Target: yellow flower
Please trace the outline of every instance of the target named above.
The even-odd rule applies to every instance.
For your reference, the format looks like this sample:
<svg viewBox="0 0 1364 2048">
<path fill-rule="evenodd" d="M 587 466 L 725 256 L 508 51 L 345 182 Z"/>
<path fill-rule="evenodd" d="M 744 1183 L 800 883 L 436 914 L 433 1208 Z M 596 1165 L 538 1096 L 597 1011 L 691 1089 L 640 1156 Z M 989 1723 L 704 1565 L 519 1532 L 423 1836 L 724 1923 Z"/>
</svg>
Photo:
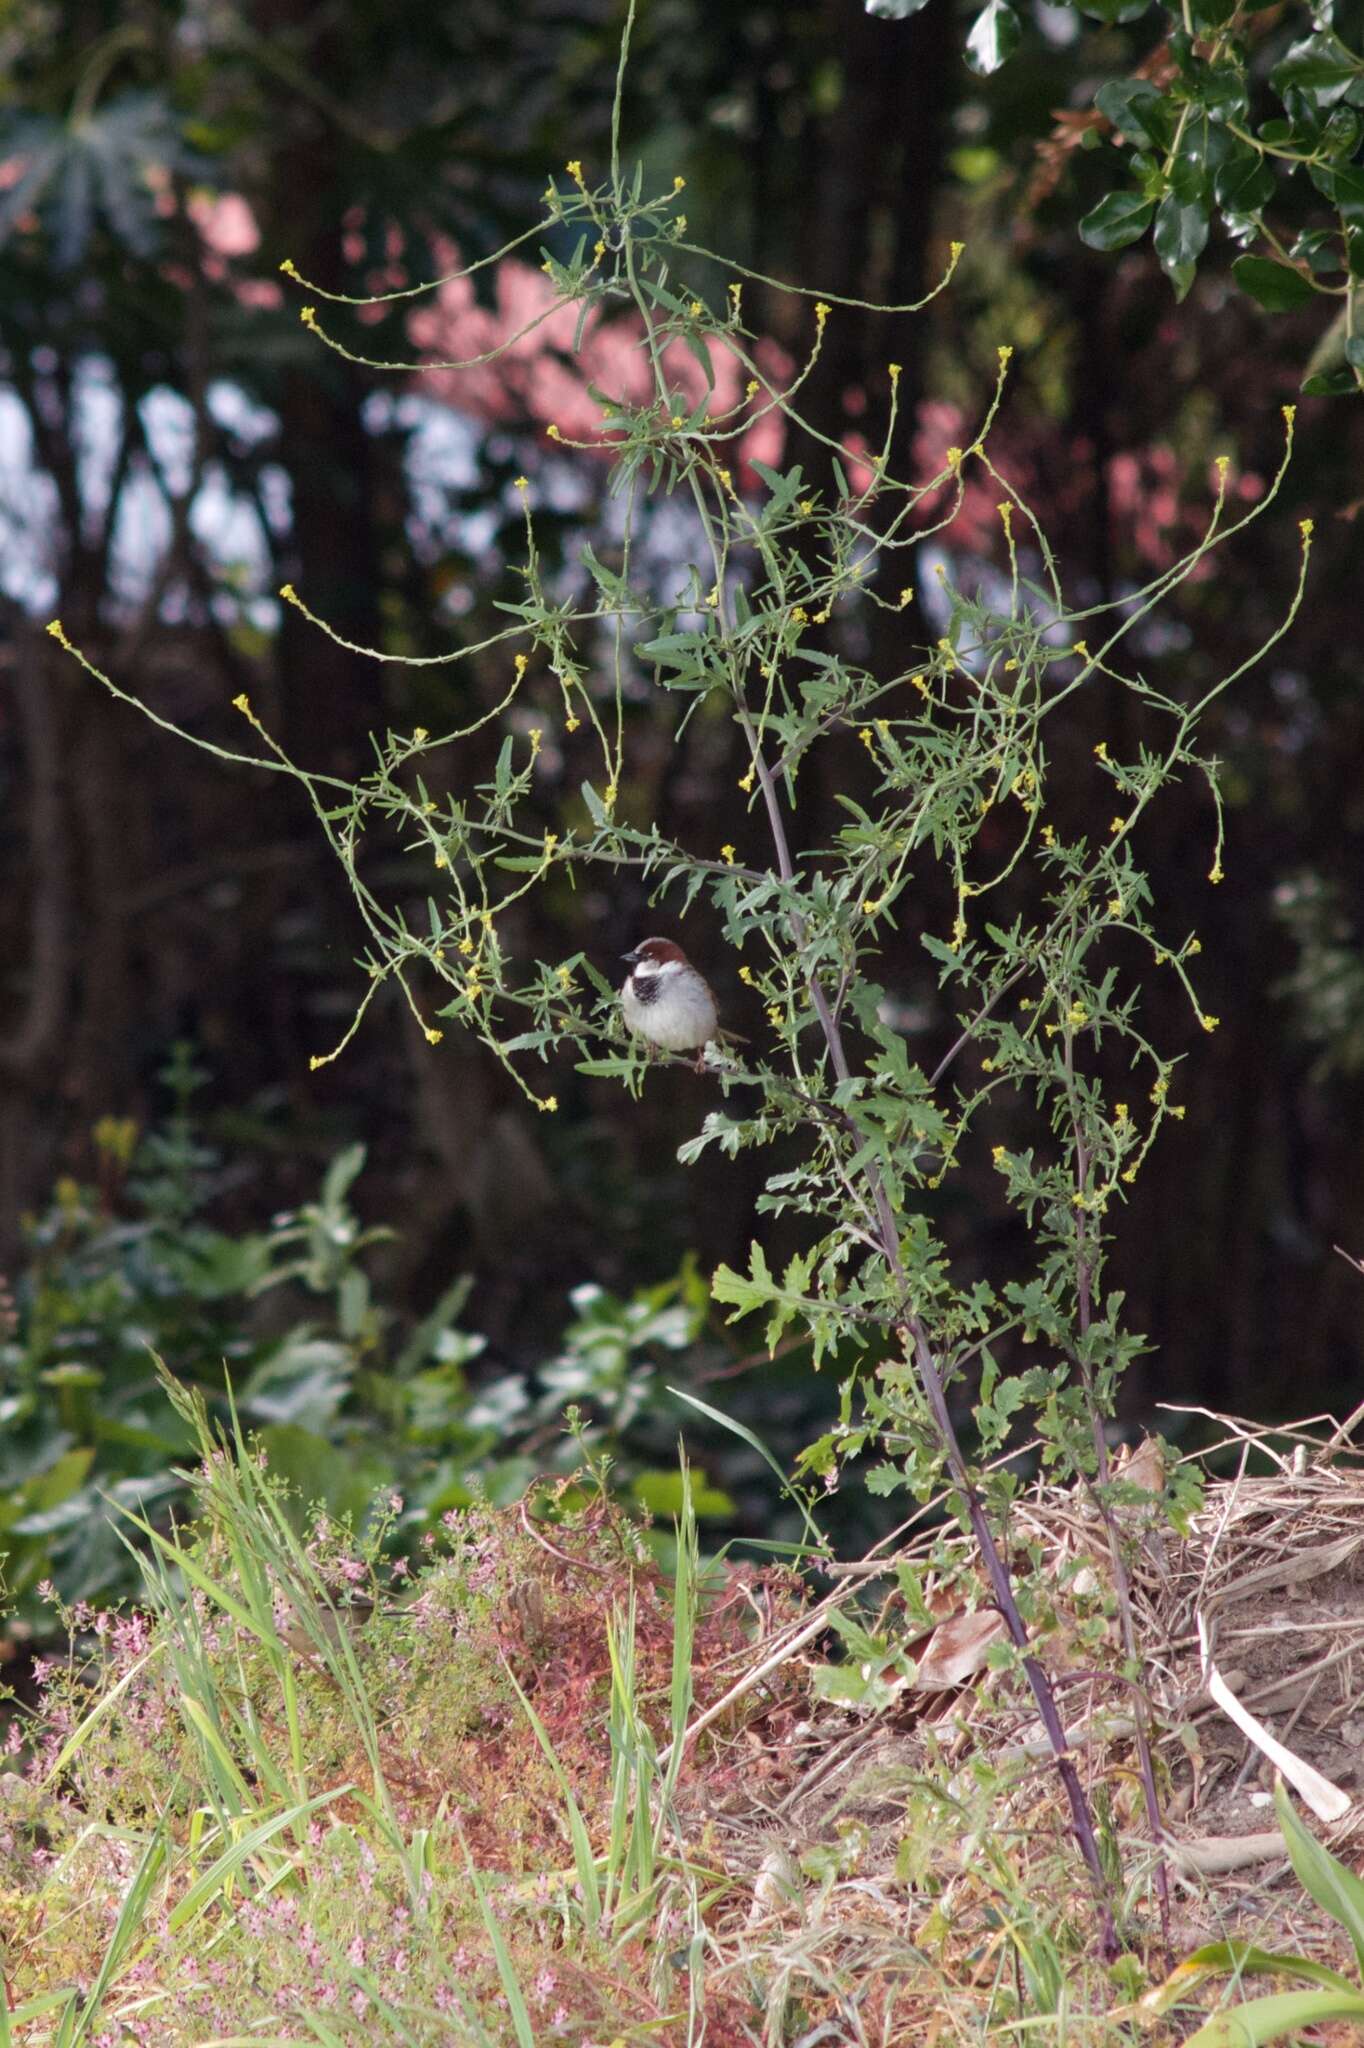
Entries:
<svg viewBox="0 0 1364 2048">
<path fill-rule="evenodd" d="M 1213 868 L 1209 871 L 1208 880 L 1214 884 L 1220 884 L 1224 877 L 1222 868 L 1219 860 L 1215 860 Z"/>
<path fill-rule="evenodd" d="M 428 729 L 420 726 L 414 729 L 412 736 L 412 744 L 417 745 L 421 745 L 425 743 L 429 737 Z"/>
<path fill-rule="evenodd" d="M 575 180 L 581 182 L 583 174 L 580 159 L 570 159 L 566 165 L 566 171 Z"/>
<path fill-rule="evenodd" d="M 542 728 L 534 727 L 529 729 L 529 738 L 531 749 L 532 760 L 539 754 L 542 738 Z"/>
<path fill-rule="evenodd" d="M 1012 345 L 1000 345 L 997 349 L 997 357 L 1001 367 L 1006 366 L 1010 360 L 1014 351 Z"/>
<path fill-rule="evenodd" d="M 1129 1112 L 1127 1103 L 1118 1103 L 1115 1107 L 1115 1122 L 1118 1124 L 1124 1124 L 1128 1119 Z"/>
<path fill-rule="evenodd" d="M 1094 748 L 1095 756 L 1102 762 L 1106 762 L 1108 758 L 1107 742 L 1101 741 Z"/>
<path fill-rule="evenodd" d="M 580 721 L 576 716 L 570 714 L 565 721 L 565 729 L 567 733 L 571 734 L 579 729 Z"/>
<path fill-rule="evenodd" d="M 881 900 L 869 898 L 864 900 L 861 906 L 863 913 L 869 917 L 877 914 L 881 907 Z"/>
<path fill-rule="evenodd" d="M 434 858 L 434 866 L 438 869 L 444 869 L 447 865 L 447 859 L 446 854 L 442 851 L 438 851 Z"/>
<path fill-rule="evenodd" d="M 1068 1020 L 1071 1025 L 1078 1027 L 1082 1026 L 1089 1021 L 1089 1014 L 1083 1003 L 1076 1001 L 1071 1004 L 1068 1013 Z"/>
<path fill-rule="evenodd" d="M 327 1063 L 327 1056 L 315 1056 L 310 1056 L 309 1063 L 309 1071 L 315 1071 Z"/>
<path fill-rule="evenodd" d="M 528 656 L 523 653 L 518 653 L 514 659 L 515 672 L 518 678 L 524 676 L 528 665 Z"/>
<path fill-rule="evenodd" d="M 739 969 L 739 979 L 747 985 L 752 986 L 754 982 L 754 978 L 751 968 L 746 965 L 742 965 Z"/>
<path fill-rule="evenodd" d="M 733 844 L 727 843 L 720 848 L 721 856 L 725 863 L 731 865 L 735 863 L 736 850 Z"/>
<path fill-rule="evenodd" d="M 858 734 L 858 738 L 869 751 L 874 751 L 874 737 L 872 731 L 869 727 L 863 727 Z"/>
<path fill-rule="evenodd" d="M 1114 817 L 1110 824 L 1110 834 L 1118 834 L 1123 830 L 1125 821 L 1120 817 Z"/>
<path fill-rule="evenodd" d="M 1134 1183 L 1137 1176 L 1137 1167 L 1134 1165 L 1125 1170 L 1121 1176 L 1123 1182 L 1130 1185 Z"/>
<path fill-rule="evenodd" d="M 677 413 L 671 415 L 670 425 L 675 429 L 679 429 L 683 427 L 685 423 L 684 416 Z"/>
<path fill-rule="evenodd" d="M 524 474 L 515 479 L 515 488 L 519 491 L 525 492 L 529 487 L 529 480 Z"/>
<path fill-rule="evenodd" d="M 950 446 L 946 452 L 946 463 L 949 469 L 955 470 L 959 468 L 963 458 L 963 450 L 956 446 Z"/>
<path fill-rule="evenodd" d="M 815 500 L 808 498 L 801 500 L 798 508 L 802 515 L 807 516 L 811 515 L 815 509 Z"/>
<path fill-rule="evenodd" d="M 1218 1028 L 1220 1021 L 1218 1017 L 1206 1013 L 1201 1015 L 1199 1020 L 1202 1027 L 1205 1031 L 1211 1033 Z"/>
<path fill-rule="evenodd" d="M 444 1034 L 440 1029 L 428 1026 L 423 1032 L 428 1043 L 435 1045 L 441 1042 Z"/>
<path fill-rule="evenodd" d="M 467 935 L 459 941 L 458 950 L 461 955 L 468 956 L 473 952 L 474 948 L 472 939 Z"/>
<path fill-rule="evenodd" d="M 745 793 L 751 793 L 754 783 L 754 770 L 750 768 L 746 775 L 740 778 L 737 786 Z"/>
<path fill-rule="evenodd" d="M 1192 957 L 1202 953 L 1201 941 L 1196 936 L 1191 938 L 1185 950 L 1186 957 Z"/>
<path fill-rule="evenodd" d="M 927 699 L 930 693 L 929 686 L 923 673 L 910 677 L 911 686 Z"/>
<path fill-rule="evenodd" d="M 822 328 L 830 314 L 831 309 L 829 305 L 822 300 L 817 302 L 814 309 L 817 325 Z"/>
<path fill-rule="evenodd" d="M 540 1111 L 550 1113 L 557 1111 L 558 1105 L 556 1096 L 552 1094 L 542 1098 L 535 1098 L 537 1107 Z"/>
<path fill-rule="evenodd" d="M 781 1031 L 781 1012 L 775 1003 L 769 1003 L 767 1010 L 767 1020 L 774 1031 Z"/>
<path fill-rule="evenodd" d="M 1286 404 L 1281 408 L 1282 416 L 1286 425 L 1292 426 L 1296 413 L 1296 405 Z"/>
<path fill-rule="evenodd" d="M 1309 542 L 1314 532 L 1314 521 L 1310 518 L 1305 518 L 1299 522 L 1299 529 L 1304 543 Z"/>
<path fill-rule="evenodd" d="M 310 305 L 305 305 L 300 310 L 299 318 L 302 324 L 311 327 L 316 323 L 316 308 Z"/>
<path fill-rule="evenodd" d="M 888 365 L 888 373 L 892 383 L 897 383 L 899 378 L 902 373 L 902 366 L 897 362 L 893 362 Z"/>
<path fill-rule="evenodd" d="M 1177 1120 L 1184 1120 L 1187 1108 L 1183 1105 L 1171 1105 L 1168 1112 Z"/>
<path fill-rule="evenodd" d="M 1087 658 L 1089 654 L 1089 650 L 1086 641 L 1082 640 L 1078 640 L 1073 643 L 1073 652 L 1078 655 Z"/>
<path fill-rule="evenodd" d="M 995 1065 L 992 1059 L 988 1058 L 982 1059 L 981 1064 L 982 1071 L 986 1073 L 993 1073 L 995 1070 Z"/>
<path fill-rule="evenodd" d="M 673 188 L 674 193 L 679 193 L 686 187 L 686 179 L 679 175 L 674 177 L 673 182 Z"/>
<path fill-rule="evenodd" d="M 1051 823 L 1046 823 L 1041 829 L 1041 838 L 1044 845 L 1050 848 L 1055 845 L 1055 831 Z"/>
<path fill-rule="evenodd" d="M 249 719 L 254 720 L 254 714 L 248 696 L 244 692 L 233 699 L 233 707 Z"/>
<path fill-rule="evenodd" d="M 992 1158 L 997 1165 L 1006 1158 L 1006 1148 L 1002 1145 L 997 1145 L 992 1148 Z"/>
<path fill-rule="evenodd" d="M 1122 915 L 1125 907 L 1121 898 L 1114 897 L 1109 899 L 1106 906 L 1109 916 L 1118 917 Z"/>
<path fill-rule="evenodd" d="M 546 429 L 547 438 L 558 441 L 561 437 L 560 430 L 557 424 L 551 422 Z"/>
<path fill-rule="evenodd" d="M 694 300 L 690 302 L 689 311 L 691 316 L 695 318 L 701 317 L 704 311 L 703 303 L 698 300 Z"/>
<path fill-rule="evenodd" d="M 904 608 L 912 602 L 914 593 L 912 586 L 907 586 L 900 591 L 898 600 L 900 608 Z"/>
<path fill-rule="evenodd" d="M 750 379 L 746 386 L 746 396 L 751 398 L 757 394 L 761 387 L 757 379 Z"/>
</svg>

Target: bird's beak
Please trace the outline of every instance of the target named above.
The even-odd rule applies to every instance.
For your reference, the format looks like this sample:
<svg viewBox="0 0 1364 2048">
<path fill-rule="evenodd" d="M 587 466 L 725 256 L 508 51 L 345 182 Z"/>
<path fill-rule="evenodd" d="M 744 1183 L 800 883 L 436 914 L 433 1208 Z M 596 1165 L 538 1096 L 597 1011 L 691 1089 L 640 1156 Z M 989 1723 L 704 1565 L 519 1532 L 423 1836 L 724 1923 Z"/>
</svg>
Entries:
<svg viewBox="0 0 1364 2048">
<path fill-rule="evenodd" d="M 619 956 L 622 961 L 631 965 L 637 964 L 639 956 L 639 949 L 636 948 Z"/>
</svg>

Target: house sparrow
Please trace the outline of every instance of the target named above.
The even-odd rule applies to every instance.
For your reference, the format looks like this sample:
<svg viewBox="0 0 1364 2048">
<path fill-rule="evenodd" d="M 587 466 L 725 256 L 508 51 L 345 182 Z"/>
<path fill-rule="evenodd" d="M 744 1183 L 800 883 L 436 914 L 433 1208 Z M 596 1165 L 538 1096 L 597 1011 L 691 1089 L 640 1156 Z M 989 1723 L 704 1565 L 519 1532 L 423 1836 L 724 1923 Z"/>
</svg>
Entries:
<svg viewBox="0 0 1364 2048">
<path fill-rule="evenodd" d="M 730 1035 L 721 1031 L 714 994 L 705 980 L 676 943 L 664 938 L 648 938 L 622 957 L 633 969 L 621 989 L 622 1010 L 628 1028 L 668 1052 L 696 1051 L 698 1071 L 703 1064 L 701 1053 L 707 1042 Z"/>
</svg>

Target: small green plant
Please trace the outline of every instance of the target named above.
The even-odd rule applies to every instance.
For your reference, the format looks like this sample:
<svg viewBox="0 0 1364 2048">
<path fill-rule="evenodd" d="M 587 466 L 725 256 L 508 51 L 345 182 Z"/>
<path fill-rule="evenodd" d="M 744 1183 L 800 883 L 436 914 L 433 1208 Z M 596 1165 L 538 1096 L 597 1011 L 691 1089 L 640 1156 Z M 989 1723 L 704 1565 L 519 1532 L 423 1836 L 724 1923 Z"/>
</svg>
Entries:
<svg viewBox="0 0 1364 2048">
<path fill-rule="evenodd" d="M 376 734 L 373 772 L 351 783 L 289 758 L 243 696 L 252 752 L 215 751 L 293 779 L 349 879 L 366 936 L 365 989 L 349 1028 L 313 1065 L 337 1059 L 381 997 L 405 1002 L 434 1047 L 449 1028 L 482 1043 L 540 1112 L 556 1112 L 555 1067 L 639 1091 L 653 1068 L 624 1033 L 613 987 L 588 953 L 528 962 L 514 949 L 515 907 L 533 892 L 607 877 L 723 937 L 765 1021 L 752 1053 L 711 1049 L 708 1077 L 721 1096 L 679 1156 L 782 1147 L 757 1207 L 795 1222 L 804 1243 L 779 1272 L 756 1241 L 745 1272 L 719 1268 L 711 1292 L 737 1316 L 760 1315 L 770 1348 L 794 1327 L 840 1376 L 838 1421 L 801 1459 L 804 1477 L 832 1489 L 849 1459 L 873 1456 L 872 1492 L 938 1496 L 970 1532 L 1009 1639 L 992 1656 L 1029 1686 L 1047 1731 L 1109 1949 L 1115 1942 L 1108 1876 L 1039 1647 L 1054 1612 L 1049 1576 L 1011 1558 L 1001 1535 L 1019 1477 L 999 1456 L 1026 1418 L 1050 1473 L 1089 1488 L 1106 1518 L 1129 1679 L 1140 1684 L 1104 1430 L 1124 1368 L 1142 1348 L 1104 1274 L 1115 1219 L 1176 1101 L 1177 1058 L 1144 1035 L 1142 975 L 1173 976 L 1201 1030 L 1216 1029 L 1196 989 L 1198 944 L 1184 904 L 1156 905 L 1140 853 L 1145 816 L 1176 779 L 1200 779 L 1210 797 L 1206 882 L 1221 880 L 1222 824 L 1215 762 L 1199 750 L 1202 717 L 1249 665 L 1190 684 L 1188 662 L 1163 654 L 1157 619 L 1226 542 L 1271 505 L 1291 449 L 1292 409 L 1279 478 L 1248 514 L 1232 515 L 1227 460 L 1219 462 L 1197 544 L 1149 584 L 1106 604 L 1072 605 L 1041 523 L 988 452 L 1011 351 L 968 443 L 925 478 L 907 460 L 893 360 L 884 443 L 855 453 L 831 444 L 800 412 L 800 395 L 838 318 L 913 314 L 796 291 L 808 347 L 789 377 L 772 374 L 743 307 L 749 273 L 687 240 L 681 178 L 655 191 L 620 163 L 618 125 L 608 170 L 593 181 L 576 159 L 546 190 L 542 269 L 578 323 L 630 317 L 647 390 L 601 392 L 598 433 L 574 438 L 550 428 L 551 455 L 610 462 L 621 529 L 605 553 L 584 540 L 577 588 L 550 587 L 536 547 L 537 488 L 522 477 L 524 595 L 494 640 L 430 659 L 498 666 L 497 693 L 457 729 Z M 664 719 L 676 740 L 699 719 L 735 757 L 735 802 L 701 846 L 676 843 L 639 803 L 632 742 Z M 942 1233 L 940 1189 L 971 1163 L 996 1172 L 1032 1247 L 1015 1270 L 990 1276 L 956 1268 Z M 914 927 L 957 1022 L 939 1057 L 921 1065 L 903 1028 L 903 995 L 877 972 L 889 933 Z M 963 585 L 924 552 L 961 503 L 969 477 L 995 494 L 1002 568 Z M 795 838 L 799 783 L 833 746 L 844 823 L 828 843 L 804 849 Z M 1057 802 L 1051 751 L 1081 693 L 1103 701 L 1109 734 Z M 740 488 L 744 436 L 767 420 L 818 452 L 826 473 L 750 462 L 753 489 Z M 366 849 L 394 834 L 426 899 L 382 894 Z M 660 581 L 643 546 L 659 505 L 672 507 L 680 557 Z M 432 366 L 362 357 L 307 303 L 302 322 L 340 356 L 404 374 Z M 1297 614 L 1311 542 L 1304 521 L 1301 553 L 1276 640 Z M 891 618 L 896 660 L 874 668 L 866 652 Z M 721 360 L 737 367 L 741 399 L 718 399 Z M 288 585 L 281 595 L 325 634 L 334 630 Z M 1151 1761 L 1142 1749 L 1151 1827 L 1158 1832 Z M 544 826 L 546 786 L 558 795 L 555 828 Z M 71 650 L 115 697 L 137 701 Z"/>
<path fill-rule="evenodd" d="M 241 1410 L 281 1475 L 296 1480 L 305 1499 L 361 1519 L 393 1488 L 406 1500 L 401 1542 L 409 1548 L 447 1511 L 477 1498 L 511 1502 L 544 1470 L 563 1470 L 587 1453 L 607 1460 L 616 1490 L 666 1519 L 678 1511 L 677 1474 L 663 1463 L 685 1408 L 665 1384 L 704 1335 L 710 1292 L 692 1267 L 624 1298 L 590 1284 L 574 1291 L 560 1346 L 536 1368 L 476 1377 L 487 1340 L 463 1324 L 472 1279 L 459 1275 L 415 1322 L 375 1293 L 367 1253 L 392 1230 L 362 1225 L 354 1200 L 365 1149 L 349 1145 L 326 1168 L 316 1197 L 257 1229 L 221 1229 L 213 1217 L 220 1180 L 251 1163 L 208 1146 L 191 1105 L 205 1078 L 182 1045 L 162 1074 L 172 1102 L 166 1122 L 141 1134 L 129 1120 L 104 1118 L 93 1133 L 94 1171 L 89 1181 L 61 1180 L 47 1209 L 28 1225 L 27 1258 L 14 1280 L 12 1324 L 0 1339 L 0 1536 L 7 1594 L 22 1628 L 43 1633 L 52 1615 L 38 1588 L 50 1584 L 67 1607 L 119 1597 L 138 1588 L 137 1569 L 118 1533 L 117 1512 L 134 1508 L 159 1523 L 188 1497 L 181 1466 L 194 1447 L 155 1370 L 159 1354 L 225 1418 L 229 1374 Z M 697 1476 L 697 1511 L 713 1520 L 734 1514 L 731 1497 Z M 562 1436 L 568 1409 L 579 1414 L 577 1445 Z"/>
<path fill-rule="evenodd" d="M 1302 1823 L 1280 1778 L 1275 1785 L 1275 1804 L 1293 1868 L 1305 1891 L 1344 1932 L 1354 1950 L 1357 1966 L 1355 1981 L 1302 1954 L 1267 1950 L 1243 1941 L 1219 1941 L 1202 1947 L 1184 1960 L 1160 1990 L 1141 2002 L 1143 2011 L 1163 2013 L 1184 1999 L 1193 1987 L 1213 1976 L 1230 1975 L 1236 1983 L 1253 1976 L 1297 1977 L 1316 1988 L 1257 1997 L 1217 2014 L 1188 2037 L 1184 2048 L 1257 2048 L 1335 2019 L 1364 2025 L 1364 1881 L 1322 1845 Z"/>
</svg>

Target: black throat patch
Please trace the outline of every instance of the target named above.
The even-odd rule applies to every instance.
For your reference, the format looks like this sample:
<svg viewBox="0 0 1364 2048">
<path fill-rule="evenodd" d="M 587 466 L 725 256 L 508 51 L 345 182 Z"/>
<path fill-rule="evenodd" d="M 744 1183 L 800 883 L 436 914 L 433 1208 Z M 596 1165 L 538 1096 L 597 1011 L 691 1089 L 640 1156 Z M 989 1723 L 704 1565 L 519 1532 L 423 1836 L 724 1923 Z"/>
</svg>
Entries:
<svg viewBox="0 0 1364 2048">
<path fill-rule="evenodd" d="M 645 975 L 637 971 L 631 977 L 632 992 L 636 1001 L 643 1007 L 651 1005 L 658 997 L 661 978 L 657 975 Z"/>
</svg>

